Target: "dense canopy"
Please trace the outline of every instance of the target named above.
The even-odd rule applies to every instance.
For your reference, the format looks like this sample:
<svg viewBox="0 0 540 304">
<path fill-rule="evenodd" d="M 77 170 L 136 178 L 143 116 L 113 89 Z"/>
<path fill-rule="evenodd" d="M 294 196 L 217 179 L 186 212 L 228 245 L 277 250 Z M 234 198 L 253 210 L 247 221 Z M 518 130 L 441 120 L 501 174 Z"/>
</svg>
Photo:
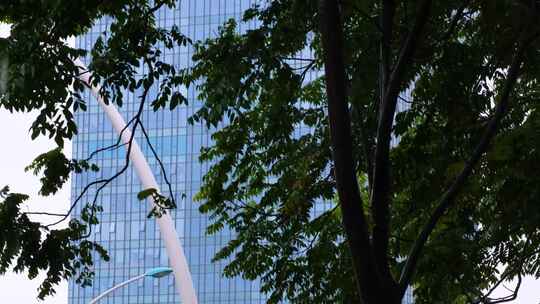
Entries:
<svg viewBox="0 0 540 304">
<path fill-rule="evenodd" d="M 80 93 L 83 89 L 71 60 L 86 52 L 65 46 L 64 38 L 83 33 L 96 18 L 112 16 L 111 31 L 93 46 L 91 68 L 109 101 L 121 105 L 122 91 L 146 89 L 157 81 L 161 86 L 157 97 L 141 96 L 141 109 L 150 105 L 157 111 L 173 111 L 178 104 L 187 102 L 178 89 L 179 85 L 196 86 L 203 105 L 189 120 L 218 130 L 213 135 L 213 144 L 202 151 L 201 161 L 211 163 L 198 196 L 201 211 L 210 215 L 214 222 L 207 230 L 212 234 L 226 226 L 236 231 L 236 236 L 214 259 L 233 258 L 224 275 L 263 279 L 262 290 L 269 294 L 269 302 L 314 303 L 399 303 L 408 285 L 414 288 L 416 303 L 498 303 L 514 299 L 520 285 L 505 298 L 492 298 L 491 291 L 504 281 L 530 275 L 540 278 L 540 191 L 538 174 L 540 154 L 540 83 L 540 3 L 535 0 L 367 1 L 345 0 L 285 0 L 263 1 L 244 12 L 242 20 L 229 20 L 211 40 L 193 41 L 193 66 L 181 71 L 159 60 L 160 48 L 192 43 L 175 28 L 163 30 L 153 22 L 152 14 L 158 6 L 173 5 L 173 1 L 130 1 L 91 1 L 79 6 L 67 1 L 13 1 L 0 5 L 1 18 L 13 24 L 11 37 L 1 41 L 1 51 L 9 57 L 8 85 L 0 106 L 15 111 L 42 111 L 32 128 L 34 136 L 47 135 L 55 138 L 59 146 L 77 133 L 72 114 L 85 109 Z M 48 269 L 52 283 L 74 274 L 74 269 L 89 264 L 84 252 L 74 252 L 71 243 L 83 240 L 89 225 L 99 221 L 98 206 L 89 201 L 87 220 L 72 221 L 73 227 L 65 231 L 47 230 L 45 242 L 35 235 L 41 228 L 17 208 L 25 196 L 5 191 L 0 207 L 0 271 L 4 273 L 12 260 L 17 260 L 20 269 Z M 60 149 L 39 157 L 31 167 L 45 172 L 43 194 L 54 193 L 63 183 L 67 174 L 95 168 L 86 162 L 65 159 Z M 49 250 L 46 242 L 62 233 L 60 251 L 70 253 L 58 262 L 33 253 Z M 144 63 L 150 72 L 139 80 L 132 71 Z M 135 130 L 144 123 L 138 115 L 131 127 Z M 239 31 L 239 23 L 245 23 L 251 29 Z M 50 293 L 50 285 L 44 285 L 43 295 Z"/>
</svg>

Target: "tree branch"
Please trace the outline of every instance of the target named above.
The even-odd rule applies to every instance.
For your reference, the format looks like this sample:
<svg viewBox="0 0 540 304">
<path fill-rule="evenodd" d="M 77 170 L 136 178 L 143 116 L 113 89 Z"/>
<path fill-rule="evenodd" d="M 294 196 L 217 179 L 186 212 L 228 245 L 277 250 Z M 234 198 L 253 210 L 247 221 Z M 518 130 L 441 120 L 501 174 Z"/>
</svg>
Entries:
<svg viewBox="0 0 540 304">
<path fill-rule="evenodd" d="M 445 41 L 451 37 L 459 22 L 463 16 L 464 11 L 466 7 L 470 4 L 471 0 L 465 0 L 463 4 L 457 9 L 455 14 L 450 22 L 450 24 L 447 30 L 444 35 L 440 41 Z"/>
<path fill-rule="evenodd" d="M 360 110 L 358 106 L 352 106 L 352 116 L 354 121 L 357 121 L 360 126 L 358 127 L 358 131 L 363 149 L 365 160 L 365 164 L 367 172 L 368 186 L 368 193 L 371 193 L 372 189 L 373 181 L 373 156 L 374 138 L 367 133 L 368 126 L 369 122 L 363 123 L 361 108 Z"/>
<path fill-rule="evenodd" d="M 495 135 L 500 122 L 506 113 L 509 103 L 510 95 L 517 81 L 523 59 L 525 47 L 532 41 L 531 37 L 527 37 L 522 33 L 517 44 L 517 48 L 511 64 L 508 73 L 499 102 L 496 107 L 494 116 L 490 121 L 483 135 L 475 149 L 471 157 L 467 162 L 464 168 L 440 199 L 439 203 L 420 233 L 408 256 L 407 261 L 402 271 L 399 283 L 401 290 L 405 290 L 410 283 L 412 277 L 417 265 L 421 253 L 429 237 L 439 220 L 446 212 L 450 208 L 455 204 L 455 199 L 484 153 Z"/>
<path fill-rule="evenodd" d="M 152 144 L 150 140 L 150 138 L 143 124 L 140 124 L 141 130 L 149 147 L 150 147 L 152 153 L 158 163 L 165 182 L 168 188 L 169 193 L 173 208 L 176 208 L 176 203 L 172 189 L 172 186 L 167 176 L 166 171 L 166 170 L 163 163 Z"/>
<path fill-rule="evenodd" d="M 167 3 L 170 1 L 164 0 L 160 1 L 155 1 L 155 5 L 148 10 L 148 12 L 146 12 L 146 17 L 150 16 L 150 15 L 155 13 L 158 10 L 165 4 L 169 4 Z"/>
<path fill-rule="evenodd" d="M 352 151 L 351 123 L 350 119 L 346 93 L 346 78 L 343 54 L 343 33 L 337 0 L 321 0 L 319 9 L 320 15 L 320 23 L 324 57 L 326 87 L 328 102 L 328 111 L 331 141 L 333 150 L 334 170 L 339 200 L 342 210 L 342 219 L 353 262 L 354 271 L 358 288 L 364 299 L 375 299 L 376 288 L 373 288 L 377 282 L 373 265 L 373 260 L 367 225 L 354 166 Z"/>
<path fill-rule="evenodd" d="M 381 17 L 382 38 L 380 45 L 380 54 L 381 58 L 380 67 L 380 77 L 381 75 L 380 88 L 381 104 L 388 81 L 388 79 L 391 69 L 391 44 L 393 33 L 393 22 L 396 8 L 394 0 L 382 0 L 382 4 L 383 10 Z"/>
<path fill-rule="evenodd" d="M 123 134 L 127 128 L 131 125 L 136 118 L 136 116 L 135 116 L 127 122 L 125 126 L 121 131 L 117 138 L 117 140 L 114 144 L 104 147 L 98 149 L 92 152 L 85 160 L 86 162 L 90 161 L 93 157 L 102 152 L 115 150 L 121 147 L 127 145 L 121 143 L 121 139 Z"/>
<path fill-rule="evenodd" d="M 509 265 L 503 272 L 496 283 L 481 297 L 473 301 L 469 301 L 473 304 L 479 304 L 483 303 L 486 304 L 508 302 L 514 300 L 517 296 L 521 283 L 521 276 L 523 271 L 523 267 L 527 260 L 539 254 L 540 250 L 535 250 L 528 254 L 526 254 L 532 242 L 530 241 L 531 239 L 529 235 L 524 235 L 527 240 L 522 251 L 523 253 L 516 265 Z M 498 298 L 490 298 L 490 295 L 501 285 L 512 294 L 504 297 Z M 508 279 L 512 274 L 517 274 L 518 278 L 518 282 L 515 289 L 511 290 L 502 283 Z"/>
<path fill-rule="evenodd" d="M 516 299 L 520 288 L 522 283 L 522 277 L 521 273 L 519 273 L 517 274 L 518 280 L 517 284 L 514 290 L 511 294 L 507 296 L 494 299 L 490 299 L 488 300 L 489 302 L 487 303 L 492 304 L 508 302 L 512 301 Z"/>
<path fill-rule="evenodd" d="M 511 294 L 509 295 L 497 298 L 490 298 L 486 296 L 471 303 L 474 304 L 492 304 L 509 302 L 514 301 L 517 297 L 520 288 L 522 283 L 522 277 L 521 273 L 517 273 L 518 280 L 516 286 L 514 290 L 510 290 Z M 497 286 L 503 281 L 502 277 L 499 281 L 496 286 Z M 495 288 L 491 289 L 490 294 L 494 289 Z M 504 287 L 507 289 L 509 288 Z"/>
<path fill-rule="evenodd" d="M 23 212 L 23 214 L 30 215 L 45 215 L 49 216 L 64 217 L 67 215 L 63 213 L 62 214 L 58 213 L 40 212 Z"/>
<path fill-rule="evenodd" d="M 134 138 L 136 132 L 136 128 L 141 124 L 141 117 L 143 112 L 144 106 L 146 99 L 150 86 L 147 86 L 144 90 L 141 96 L 141 102 L 139 106 L 138 110 L 135 116 L 130 120 L 130 125 L 133 121 L 133 126 L 129 140 L 128 145 L 125 162 L 122 168 L 118 171 L 112 176 L 108 178 L 99 179 L 94 181 L 87 184 L 79 194 L 71 205 L 69 209 L 64 216 L 60 219 L 50 224 L 46 225 L 46 227 L 54 226 L 66 220 L 73 211 L 79 202 L 92 186 L 99 185 L 98 189 L 97 189 L 92 202 L 92 205 L 95 205 L 99 194 L 101 190 L 115 179 L 126 171 L 129 166 L 130 161 L 129 158 Z M 122 129 L 122 133 L 126 130 L 128 126 L 127 126 Z"/>
<path fill-rule="evenodd" d="M 392 127 L 398 96 L 400 92 L 406 68 L 411 61 L 417 47 L 419 38 L 427 22 L 431 5 L 431 0 L 424 0 L 420 2 L 417 11 L 417 17 L 404 45 L 394 68 L 388 79 L 383 79 L 384 94 L 381 101 L 378 122 L 374 164 L 373 183 L 373 190 L 371 194 L 371 206 L 374 219 L 373 238 L 373 243 L 377 266 L 387 280 L 393 281 L 390 273 L 388 259 L 388 251 L 390 218 L 389 211 L 391 191 L 390 168 L 389 154 L 391 137 Z M 391 17 L 391 13 L 387 12 Z"/>
</svg>

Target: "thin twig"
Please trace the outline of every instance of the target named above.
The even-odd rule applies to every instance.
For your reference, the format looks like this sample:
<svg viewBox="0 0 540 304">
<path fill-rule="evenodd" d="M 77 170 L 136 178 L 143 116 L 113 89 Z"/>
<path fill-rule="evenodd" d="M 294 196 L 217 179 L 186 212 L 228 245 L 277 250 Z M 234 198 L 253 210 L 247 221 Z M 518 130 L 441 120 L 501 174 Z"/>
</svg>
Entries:
<svg viewBox="0 0 540 304">
<path fill-rule="evenodd" d="M 85 161 L 89 161 L 96 155 L 102 152 L 104 152 L 110 150 L 115 150 L 121 147 L 126 145 L 126 143 L 121 143 L 122 136 L 126 129 L 132 124 L 136 117 L 131 118 L 126 125 L 121 131 L 118 136 L 118 138 L 115 144 L 98 149 L 92 152 L 85 160 Z"/>
<path fill-rule="evenodd" d="M 142 132 L 149 147 L 157 161 L 160 167 L 161 172 L 164 178 L 164 180 L 167 185 L 172 204 L 173 206 L 168 209 L 175 208 L 176 204 L 175 199 L 173 193 L 172 186 L 167 176 L 165 167 L 164 166 L 162 161 L 154 148 L 146 131 L 146 130 L 142 124 L 140 126 Z"/>
<path fill-rule="evenodd" d="M 40 212 L 23 212 L 23 214 L 30 215 L 43 215 L 54 216 L 63 217 L 67 215 L 63 213 L 62 214 L 58 213 Z"/>
<path fill-rule="evenodd" d="M 123 167 L 115 174 L 109 178 L 102 179 L 96 180 L 88 184 L 84 187 L 82 191 L 76 198 L 63 218 L 45 226 L 48 227 L 54 226 L 66 220 L 73 211 L 77 204 L 93 185 L 100 185 L 96 192 L 93 200 L 92 205 L 95 205 L 98 195 L 103 188 L 115 179 L 126 171 L 129 165 L 129 157 L 137 126 L 141 123 L 140 117 L 141 117 L 144 106 L 145 100 L 150 87 L 144 89 L 144 91 L 141 97 L 141 102 L 138 111 L 134 117 L 134 124 L 130 138 L 128 142 L 128 146 L 125 163 Z"/>
</svg>

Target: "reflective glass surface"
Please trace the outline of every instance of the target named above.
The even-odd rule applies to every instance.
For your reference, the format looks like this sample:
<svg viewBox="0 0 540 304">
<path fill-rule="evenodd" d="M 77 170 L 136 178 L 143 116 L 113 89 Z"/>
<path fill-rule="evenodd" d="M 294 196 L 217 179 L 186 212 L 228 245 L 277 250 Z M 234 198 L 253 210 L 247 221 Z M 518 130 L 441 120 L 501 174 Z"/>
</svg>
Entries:
<svg viewBox="0 0 540 304">
<path fill-rule="evenodd" d="M 228 279 L 221 276 L 225 262 L 212 263 L 211 259 L 217 250 L 226 244 L 231 236 L 229 231 L 210 236 L 205 235 L 205 229 L 209 221 L 208 217 L 199 213 L 197 202 L 193 202 L 193 196 L 199 189 L 204 172 L 208 169 L 208 165 L 199 163 L 198 157 L 201 146 L 208 145 L 210 139 L 209 132 L 201 125 L 187 125 L 187 119 L 202 103 L 195 98 L 196 92 L 191 90 L 186 92 L 190 106 L 182 106 L 172 111 L 165 110 L 156 112 L 149 109 L 143 115 L 144 123 L 171 182 L 178 206 L 171 214 L 187 257 L 200 303 L 264 303 L 264 297 L 260 294 L 258 282 L 245 281 L 239 278 Z M 92 237 L 107 249 L 111 258 L 110 262 L 96 260 L 95 268 L 96 274 L 94 284 L 90 287 L 83 288 L 69 281 L 69 304 L 86 303 L 109 288 L 154 267 L 168 266 L 168 260 L 154 219 L 146 219 L 149 208 L 148 202 L 139 202 L 135 195 L 143 189 L 134 171 L 131 167 L 127 172 L 104 189 L 98 201 L 104 208 L 99 225 L 93 229 Z M 159 25 L 163 27 L 179 26 L 181 31 L 195 40 L 203 39 L 217 33 L 218 26 L 230 18 L 240 19 L 242 12 L 252 4 L 254 0 L 181 0 L 175 9 L 161 9 L 156 14 Z M 79 128 L 79 134 L 73 141 L 73 156 L 78 159 L 84 159 L 94 150 L 114 144 L 117 138 L 111 125 L 95 100 L 87 92 L 88 110 L 77 114 L 76 118 Z M 180 303 L 174 289 L 173 275 L 158 279 L 146 278 L 116 291 L 99 303 Z M 99 153 L 91 160 L 100 166 L 100 172 L 75 175 L 72 181 L 72 201 L 88 183 L 96 179 L 110 177 L 125 164 L 125 149 Z M 185 47 L 164 51 L 162 59 L 181 67 L 189 67 L 192 49 Z M 86 34 L 76 39 L 77 47 L 89 49 L 100 34 L 108 28 L 109 20 L 103 18 Z M 143 137 L 135 137 L 147 157 L 161 189 L 165 190 L 166 186 L 158 165 Z M 127 94 L 121 111 L 126 120 L 133 116 L 139 101 L 137 94 Z M 94 188 L 84 197 L 83 202 L 91 199 Z M 79 217 L 81 211 L 79 205 L 74 214 Z"/>
</svg>

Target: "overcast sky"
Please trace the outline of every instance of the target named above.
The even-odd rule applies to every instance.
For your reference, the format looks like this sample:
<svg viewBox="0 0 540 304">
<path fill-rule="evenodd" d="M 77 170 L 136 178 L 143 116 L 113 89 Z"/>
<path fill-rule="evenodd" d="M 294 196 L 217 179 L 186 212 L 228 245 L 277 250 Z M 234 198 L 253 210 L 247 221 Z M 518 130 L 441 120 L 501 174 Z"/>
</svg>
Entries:
<svg viewBox="0 0 540 304">
<path fill-rule="evenodd" d="M 37 196 L 39 186 L 39 178 L 33 176 L 29 173 L 24 173 L 24 168 L 39 154 L 50 150 L 55 147 L 53 142 L 43 138 L 39 138 L 33 141 L 30 138 L 28 130 L 36 114 L 13 114 L 0 108 L 0 129 L 3 144 L 0 150 L 0 186 L 9 185 L 12 191 L 31 195 L 26 208 L 59 213 L 65 212 L 69 204 L 69 186 L 63 189 L 53 197 L 47 198 Z M 25 274 L 8 273 L 0 277 L 0 303 L 13 303 L 24 304 L 37 303 L 37 289 L 45 275 L 39 275 L 35 280 L 29 280 Z M 40 302 L 44 304 L 67 304 L 67 282 L 62 282 L 60 286 L 56 288 L 57 294 Z M 0 23 L 0 38 L 8 35 L 8 26 Z M 66 142 L 66 152 L 71 153 L 71 142 Z"/>
<path fill-rule="evenodd" d="M 69 203 L 69 187 L 65 187 L 55 197 L 45 198 L 37 195 L 39 187 L 39 179 L 31 174 L 24 172 L 24 168 L 39 154 L 54 148 L 54 142 L 41 138 L 31 141 L 28 131 L 34 115 L 28 114 L 12 114 L 5 110 L 0 109 L 0 128 L 3 145 L 0 149 L 0 188 L 8 184 L 13 192 L 29 194 L 31 198 L 27 205 L 30 210 L 41 210 L 59 213 L 65 212 Z M 37 289 L 43 275 L 31 281 L 23 274 L 9 273 L 0 277 L 0 303 L 14 303 L 25 304 L 36 303 Z M 58 293 L 54 297 L 50 297 L 39 303 L 50 304 L 67 304 L 67 285 L 64 281 L 58 289 Z M 70 152 L 71 147 L 69 142 L 66 149 Z"/>
<path fill-rule="evenodd" d="M 12 191 L 28 194 L 32 197 L 25 208 L 56 213 L 61 213 L 66 211 L 69 204 L 69 186 L 62 190 L 53 197 L 46 198 L 38 196 L 39 182 L 38 178 L 24 172 L 24 168 L 39 154 L 55 148 L 54 142 L 41 137 L 34 141 L 30 140 L 29 129 L 35 114 L 13 114 L 0 108 L 0 128 L 3 145 L 0 149 L 0 186 L 9 185 Z M 30 281 L 25 274 L 9 273 L 0 277 L 0 303 L 9 303 L 28 304 L 32 303 L 55 304 L 67 304 L 67 283 L 63 282 L 57 289 L 57 294 L 40 302 L 36 300 L 38 287 L 43 278 L 43 274 Z M 518 300 L 512 303 L 527 304 L 540 304 L 540 281 L 535 281 L 531 278 L 525 278 Z M 6 36 L 8 32 L 5 25 L 0 24 L 0 37 Z M 66 142 L 66 152 L 71 153 L 71 143 Z M 508 293 L 501 287 L 498 294 L 502 296 Z M 508 283 L 507 287 L 512 287 L 513 283 Z M 41 220 L 47 221 L 46 217 Z"/>
</svg>

